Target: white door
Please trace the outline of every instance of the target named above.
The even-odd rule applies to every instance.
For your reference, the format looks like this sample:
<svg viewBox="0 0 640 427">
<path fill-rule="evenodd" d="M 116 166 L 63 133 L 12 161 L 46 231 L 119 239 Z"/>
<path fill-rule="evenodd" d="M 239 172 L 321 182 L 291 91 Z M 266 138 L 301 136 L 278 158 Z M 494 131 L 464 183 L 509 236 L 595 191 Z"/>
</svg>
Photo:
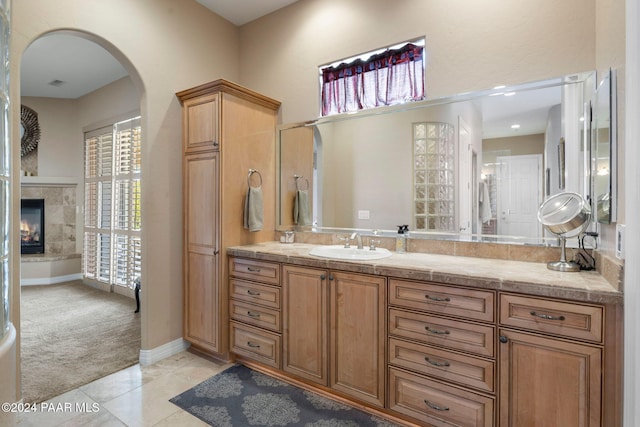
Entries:
<svg viewBox="0 0 640 427">
<path fill-rule="evenodd" d="M 538 207 L 542 201 L 542 155 L 522 155 L 518 156 L 503 156 L 497 157 L 497 196 L 498 234 L 502 235 L 519 236 L 537 238 L 541 237 L 542 228 L 537 218 Z"/>
<path fill-rule="evenodd" d="M 472 223 L 472 208 L 473 198 L 471 190 L 472 165 L 471 134 L 470 128 L 461 117 L 459 119 L 458 140 L 459 144 L 458 177 L 458 220 L 459 232 L 462 234 L 471 234 L 472 230 L 471 221 Z"/>
</svg>

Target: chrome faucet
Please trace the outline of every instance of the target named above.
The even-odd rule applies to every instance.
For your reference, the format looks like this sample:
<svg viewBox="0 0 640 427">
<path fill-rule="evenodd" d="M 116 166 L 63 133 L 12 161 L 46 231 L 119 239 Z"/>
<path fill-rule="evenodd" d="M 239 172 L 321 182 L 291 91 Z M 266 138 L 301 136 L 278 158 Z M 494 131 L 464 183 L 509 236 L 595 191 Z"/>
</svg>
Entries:
<svg viewBox="0 0 640 427">
<path fill-rule="evenodd" d="M 357 245 L 357 249 L 363 249 L 363 245 L 362 238 L 361 234 L 355 232 L 351 234 L 350 239 L 351 240 L 356 239 Z"/>
</svg>

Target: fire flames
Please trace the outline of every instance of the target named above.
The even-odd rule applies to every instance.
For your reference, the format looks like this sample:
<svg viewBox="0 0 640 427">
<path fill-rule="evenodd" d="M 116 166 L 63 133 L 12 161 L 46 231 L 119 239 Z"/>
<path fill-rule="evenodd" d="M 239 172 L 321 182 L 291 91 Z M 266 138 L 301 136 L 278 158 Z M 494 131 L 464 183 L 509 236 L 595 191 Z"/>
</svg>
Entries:
<svg viewBox="0 0 640 427">
<path fill-rule="evenodd" d="M 40 242 L 40 233 L 37 226 L 29 224 L 29 222 L 21 219 L 20 228 L 21 242 Z"/>
</svg>

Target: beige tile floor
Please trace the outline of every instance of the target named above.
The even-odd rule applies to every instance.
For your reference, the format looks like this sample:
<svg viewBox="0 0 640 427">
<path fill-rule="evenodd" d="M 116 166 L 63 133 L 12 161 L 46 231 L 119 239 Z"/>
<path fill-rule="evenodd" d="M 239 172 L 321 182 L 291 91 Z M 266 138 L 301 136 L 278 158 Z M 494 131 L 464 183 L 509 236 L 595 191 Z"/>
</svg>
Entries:
<svg viewBox="0 0 640 427">
<path fill-rule="evenodd" d="M 20 413 L 18 417 L 18 427 L 99 426 L 109 427 L 124 426 L 138 427 L 147 426 L 177 427 L 206 426 L 203 422 L 169 402 L 169 399 L 187 390 L 232 365 L 219 364 L 185 351 L 149 366 L 136 365 L 65 393 L 37 406 L 37 412 Z"/>
</svg>

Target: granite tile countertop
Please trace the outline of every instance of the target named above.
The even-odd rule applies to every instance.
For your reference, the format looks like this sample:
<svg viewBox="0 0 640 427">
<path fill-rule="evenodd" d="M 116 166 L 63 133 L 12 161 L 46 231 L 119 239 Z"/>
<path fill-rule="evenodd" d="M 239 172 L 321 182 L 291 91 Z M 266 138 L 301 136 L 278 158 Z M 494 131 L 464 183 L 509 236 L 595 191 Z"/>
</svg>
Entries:
<svg viewBox="0 0 640 427">
<path fill-rule="evenodd" d="M 422 253 L 392 253 L 392 257 L 368 261 L 352 261 L 322 258 L 309 255 L 309 251 L 316 245 L 304 243 L 293 243 L 268 242 L 257 244 L 231 247 L 227 248 L 227 255 L 260 260 L 280 262 L 296 265 L 394 277 L 414 280 L 427 281 L 486 289 L 517 292 L 537 296 L 561 298 L 594 303 L 623 303 L 623 294 L 617 290 L 597 272 L 558 272 L 547 269 L 545 263 L 525 262 Z"/>
</svg>

